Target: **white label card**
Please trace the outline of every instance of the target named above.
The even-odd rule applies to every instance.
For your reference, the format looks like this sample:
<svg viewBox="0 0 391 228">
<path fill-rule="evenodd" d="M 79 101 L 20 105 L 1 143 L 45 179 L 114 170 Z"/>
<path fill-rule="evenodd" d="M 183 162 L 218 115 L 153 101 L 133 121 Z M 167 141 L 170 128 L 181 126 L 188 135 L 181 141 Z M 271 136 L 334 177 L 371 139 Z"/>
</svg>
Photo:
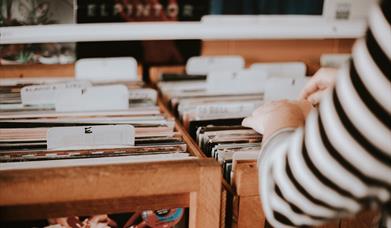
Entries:
<svg viewBox="0 0 391 228">
<path fill-rule="evenodd" d="M 304 78 L 306 74 L 306 67 L 305 63 L 301 62 L 274 62 L 272 63 L 255 63 L 251 65 L 250 69 L 259 70 L 263 70 L 267 73 L 269 77 L 283 77 L 296 78 L 300 78 L 300 77 Z"/>
<path fill-rule="evenodd" d="M 66 89 L 57 92 L 55 107 L 56 112 L 93 111 L 116 110 L 125 110 L 129 108 L 129 95 L 128 88 L 124 85 L 111 85 L 109 86 L 103 86 L 91 87 L 83 89 Z"/>
<path fill-rule="evenodd" d="M 68 82 L 56 83 L 50 84 L 36 85 L 26 86 L 21 89 L 21 99 L 23 105 L 54 105 L 56 101 L 56 95 L 57 91 L 65 89 L 84 89 L 92 86 L 90 82 L 86 81 L 70 81 Z"/>
<path fill-rule="evenodd" d="M 138 79 L 137 74 L 137 62 L 134 58 L 130 57 L 116 57 L 114 58 L 95 58 L 81 59 L 76 62 L 75 67 L 75 73 L 76 79 L 81 80 L 89 80 L 97 82 L 100 81 L 133 81 Z"/>
<path fill-rule="evenodd" d="M 227 114 L 250 114 L 258 107 L 263 103 L 260 101 L 258 102 L 252 102 L 232 103 L 234 104 L 229 103 L 221 104 L 222 103 L 216 104 L 210 104 L 200 105 L 196 107 L 196 116 L 220 115 Z"/>
<path fill-rule="evenodd" d="M 129 92 L 129 99 L 134 100 L 138 100 L 149 99 L 153 101 L 155 104 L 157 101 L 157 91 L 153 89 L 145 88 L 141 88 L 143 89 L 130 89 Z"/>
<path fill-rule="evenodd" d="M 121 147 L 134 146 L 135 142 L 135 128 L 130 125 L 106 125 L 102 126 L 94 126 L 72 127 L 61 127 L 49 128 L 47 134 L 47 150 L 80 149 L 95 149 L 100 148 Z"/>
<path fill-rule="evenodd" d="M 269 101 L 285 99 L 292 100 L 296 100 L 300 94 L 301 91 L 305 86 L 308 80 L 307 78 L 298 79 L 284 78 L 269 78 L 266 83 L 264 98 L 265 101 Z"/>
<path fill-rule="evenodd" d="M 322 56 L 321 54 L 320 61 L 321 67 L 325 67 L 338 68 L 342 67 L 344 64 L 348 62 L 351 57 L 351 55 L 349 54 L 323 54 Z"/>
<path fill-rule="evenodd" d="M 257 70 L 243 70 L 241 71 L 234 71 L 236 72 L 228 71 L 215 71 L 208 74 L 207 79 L 207 90 L 211 92 L 222 93 L 230 92 L 231 93 L 262 93 L 264 90 L 264 85 L 267 79 L 267 75 L 265 71 Z"/>
<path fill-rule="evenodd" d="M 212 71 L 222 70 L 237 71 L 243 69 L 245 64 L 243 57 L 239 56 L 200 56 L 196 57 L 192 57 L 187 61 L 186 68 L 186 74 L 203 74 L 205 75 Z"/>
</svg>

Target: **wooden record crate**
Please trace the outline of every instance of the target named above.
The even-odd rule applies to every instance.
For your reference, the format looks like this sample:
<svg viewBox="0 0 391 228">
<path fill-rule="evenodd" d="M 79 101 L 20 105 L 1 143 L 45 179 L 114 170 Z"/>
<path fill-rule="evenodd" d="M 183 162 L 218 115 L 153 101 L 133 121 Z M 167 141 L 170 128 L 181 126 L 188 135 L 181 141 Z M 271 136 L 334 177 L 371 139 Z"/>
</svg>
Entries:
<svg viewBox="0 0 391 228">
<path fill-rule="evenodd" d="M 40 168 L 36 169 L 0 171 L 0 220 L 19 220 L 42 219 L 67 216 L 109 213 L 118 213 L 152 209 L 172 208 L 181 207 L 189 208 L 189 227 L 195 228 L 214 227 L 221 227 L 220 220 L 221 186 L 220 182 L 222 178 L 219 165 L 214 160 L 203 157 L 189 139 L 187 135 L 183 135 L 184 140 L 188 145 L 188 151 L 198 159 L 171 161 L 119 164 L 53 168 Z M 55 66 L 37 65 L 30 66 L 22 66 L 18 72 L 18 66 L 0 66 L 0 79 L 10 76 L 21 78 L 27 77 L 48 76 L 62 77 L 73 75 L 73 65 L 59 65 Z M 176 131 L 183 132 L 182 128 L 176 124 Z M 161 106 L 162 111 L 167 110 Z"/>
<path fill-rule="evenodd" d="M 239 228 L 267 227 L 266 223 L 266 219 L 262 209 L 258 188 L 258 171 L 256 161 L 252 160 L 248 161 L 243 160 L 237 162 L 232 178 L 233 182 L 232 185 L 228 184 L 223 178 L 222 181 L 221 216 L 222 214 L 221 221 L 225 221 L 226 193 L 233 193 L 234 197 L 233 202 L 233 223 L 232 227 Z M 378 214 L 377 212 L 362 212 L 354 218 L 340 220 L 318 227 L 323 228 L 361 228 L 370 227 L 374 219 Z M 185 67 L 183 66 L 165 66 L 163 67 L 152 67 L 150 70 L 150 80 L 153 86 L 155 87 L 161 73 L 184 73 Z M 177 120 L 177 124 L 187 139 L 186 139 L 193 148 L 193 150 L 198 150 L 202 155 L 200 156 L 205 156 L 197 144 L 184 129 L 181 123 Z M 161 95 L 160 100 L 161 105 L 165 110 L 167 108 L 163 105 L 167 103 L 167 98 Z M 223 222 L 221 227 L 226 227 Z M 171 112 L 167 109 L 166 114 Z"/>
</svg>

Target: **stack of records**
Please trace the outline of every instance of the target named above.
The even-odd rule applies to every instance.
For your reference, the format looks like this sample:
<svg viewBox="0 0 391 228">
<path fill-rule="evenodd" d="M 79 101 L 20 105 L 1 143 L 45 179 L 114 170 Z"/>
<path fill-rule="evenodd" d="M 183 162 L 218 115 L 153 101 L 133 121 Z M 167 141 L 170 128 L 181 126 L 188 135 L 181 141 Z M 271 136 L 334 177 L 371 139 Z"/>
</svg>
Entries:
<svg viewBox="0 0 391 228">
<path fill-rule="evenodd" d="M 202 80 L 200 76 L 191 76 L 187 78 L 187 75 L 176 75 L 177 80 L 173 80 L 173 74 L 169 74 L 169 81 L 164 73 L 158 85 L 163 97 L 163 100 L 181 122 L 190 135 L 198 144 L 206 156 L 215 158 L 222 164 L 225 178 L 229 181 L 232 158 L 233 153 L 255 149 L 259 150 L 262 137 L 261 135 L 250 129 L 240 126 L 243 119 L 248 116 L 258 107 L 263 103 L 263 93 L 240 93 L 218 92 L 208 91 L 206 88 L 206 76 Z"/>
<path fill-rule="evenodd" d="M 158 78 L 156 85 L 160 92 L 165 103 L 182 123 L 184 127 L 198 144 L 206 156 L 215 158 L 222 164 L 225 180 L 230 181 L 232 161 L 234 153 L 240 159 L 240 152 L 256 152 L 260 151 L 262 136 L 254 131 L 241 126 L 242 120 L 251 114 L 266 101 L 285 99 L 295 100 L 306 82 L 306 68 L 304 63 L 298 62 L 270 63 L 260 63 L 254 64 L 248 69 L 243 68 L 244 64 L 234 64 L 233 58 L 240 59 L 240 57 L 231 57 L 227 65 L 222 64 L 225 57 L 197 57 L 207 59 L 206 64 L 197 64 L 202 69 L 192 68 L 195 64 L 186 64 L 186 73 L 162 73 Z M 212 65 L 220 60 L 219 64 Z"/>
<path fill-rule="evenodd" d="M 0 92 L 0 170 L 67 166 L 99 164 L 128 163 L 136 162 L 192 159 L 196 158 L 187 152 L 187 146 L 179 133 L 175 131 L 175 121 L 160 112 L 160 108 L 156 105 L 157 97 L 157 92 L 150 88 L 146 88 L 142 82 L 113 82 L 97 83 L 73 81 L 68 80 L 64 81 L 26 80 L 22 81 L 14 80 L 1 80 Z M 113 90 L 119 94 L 122 88 L 126 88 L 125 104 L 112 98 L 116 98 L 116 93 L 105 93 Z M 103 107 L 107 102 L 108 108 Z M 65 94 L 65 98 L 60 93 Z"/>
<path fill-rule="evenodd" d="M 228 126 L 209 126 L 199 127 L 197 131 L 197 141 L 200 147 L 204 152 L 208 156 L 215 158 L 222 165 L 224 178 L 229 182 L 231 182 L 232 165 L 234 159 L 234 155 L 238 155 L 245 152 L 247 153 L 250 152 L 256 153 L 261 150 L 261 146 L 262 136 L 253 130 L 239 126 Z"/>
<path fill-rule="evenodd" d="M 213 156 L 211 148 L 207 149 L 203 146 L 205 142 L 203 138 L 206 131 L 212 131 L 215 136 L 221 138 L 220 134 L 240 135 L 260 143 L 262 137 L 253 131 L 240 126 L 243 119 L 251 114 L 266 101 L 285 99 L 295 100 L 306 81 L 306 67 L 304 63 L 300 62 L 256 63 L 245 69 L 243 57 L 237 56 L 210 56 L 208 57 L 193 57 L 187 62 L 184 73 L 162 73 L 157 78 L 154 74 L 152 77 L 159 79 L 156 84 L 165 103 L 182 123 L 193 139 L 197 141 L 207 156 Z"/>
</svg>

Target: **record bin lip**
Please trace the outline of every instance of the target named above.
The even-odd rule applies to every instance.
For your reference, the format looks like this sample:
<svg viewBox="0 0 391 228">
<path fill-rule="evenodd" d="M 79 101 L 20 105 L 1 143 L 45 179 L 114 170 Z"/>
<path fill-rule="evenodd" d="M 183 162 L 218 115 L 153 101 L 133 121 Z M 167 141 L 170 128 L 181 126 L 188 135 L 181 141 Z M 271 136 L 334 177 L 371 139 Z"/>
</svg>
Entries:
<svg viewBox="0 0 391 228">
<path fill-rule="evenodd" d="M 103 211 L 91 210 L 91 207 L 108 206 L 114 212 L 125 212 L 146 209 L 157 209 L 167 207 L 189 207 L 191 194 L 200 191 L 203 181 L 199 178 L 205 174 L 220 175 L 220 168 L 212 158 L 177 161 L 171 161 L 138 163 L 130 165 L 122 164 L 56 168 L 51 168 L 28 170 L 14 170 L 0 171 L 0 220 L 12 220 L 46 218 L 46 214 L 53 216 L 62 216 L 72 211 L 76 214 L 103 213 Z M 130 181 L 128 187 L 137 181 L 139 186 L 132 190 L 119 187 L 120 183 L 114 179 L 122 180 L 126 175 Z M 95 187 L 84 188 L 82 182 L 104 184 L 105 188 L 113 187 L 111 191 L 107 189 L 100 190 Z M 166 180 L 162 180 L 162 172 L 169 176 Z M 57 193 L 67 191 L 64 189 L 68 189 L 70 195 Z M 177 184 L 173 186 L 170 180 L 174 180 Z M 57 212 L 50 208 L 58 208 Z M 76 205 L 79 209 L 75 211 Z M 143 179 L 144 184 L 140 183 Z M 32 213 L 24 213 L 29 211 Z"/>
</svg>

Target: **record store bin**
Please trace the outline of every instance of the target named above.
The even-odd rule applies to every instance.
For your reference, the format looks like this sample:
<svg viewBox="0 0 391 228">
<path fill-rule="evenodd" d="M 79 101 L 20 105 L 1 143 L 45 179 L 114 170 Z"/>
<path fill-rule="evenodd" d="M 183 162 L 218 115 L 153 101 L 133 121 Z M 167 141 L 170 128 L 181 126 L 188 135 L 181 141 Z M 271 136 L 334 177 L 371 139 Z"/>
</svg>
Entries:
<svg viewBox="0 0 391 228">
<path fill-rule="evenodd" d="M 134 1 L 58 1 L 61 7 L 52 9 L 46 1 L 36 0 L 32 6 L 21 0 L 0 2 L 0 227 L 91 227 L 162 228 L 237 228 L 272 227 L 265 219 L 259 193 L 257 159 L 262 143 L 262 135 L 251 129 L 242 126 L 242 120 L 267 100 L 290 98 L 297 95 L 312 74 L 322 67 L 336 67 L 349 58 L 354 41 L 365 33 L 361 12 L 344 1 L 301 1 L 306 7 L 293 7 L 293 2 L 283 9 L 273 4 L 254 5 L 256 1 L 179 1 L 140 1 L 133 14 L 124 14 L 124 3 L 130 10 Z M 378 211 L 365 211 L 354 218 L 337 220 L 320 228 L 343 228 L 370 227 L 379 216 Z M 144 7 L 145 2 L 164 2 L 162 12 L 151 14 L 147 12 L 161 8 Z M 276 85 L 286 88 L 278 91 Z"/>
<path fill-rule="evenodd" d="M 75 216 L 83 216 L 100 215 L 110 213 L 128 218 L 132 226 L 132 218 L 140 220 L 144 213 L 152 211 L 153 216 L 146 217 L 147 224 L 158 224 L 159 220 L 153 221 L 154 212 L 158 211 L 172 220 L 172 225 L 179 223 L 186 227 L 220 227 L 221 172 L 218 165 L 211 159 L 203 158 L 189 141 L 186 134 L 155 100 L 140 109 L 133 103 L 127 113 L 113 111 L 93 112 L 51 112 L 50 108 L 45 112 L 34 110 L 3 110 L 1 115 L 2 161 L 0 174 L 1 220 L 5 226 L 14 226 L 16 221 L 23 221 L 23 224 L 41 224 L 39 220 L 51 218 L 65 218 Z M 107 124 L 101 117 L 110 117 L 111 122 L 118 117 L 118 125 L 134 121 L 140 124 L 135 123 L 135 146 L 124 148 L 115 146 L 98 149 L 84 148 L 68 150 L 64 149 L 52 151 L 46 149 L 46 134 L 41 134 L 39 129 L 56 126 L 89 126 L 99 124 Z M 73 65 L 29 66 L 1 66 L 2 93 L 4 97 L 16 91 L 17 102 L 21 102 L 19 94 L 22 85 L 32 85 L 46 83 L 59 86 L 61 82 L 72 83 L 72 78 L 64 77 L 74 74 Z M 127 83 L 129 90 L 137 88 L 140 96 L 143 91 L 152 92 L 140 82 Z M 59 158 L 63 156 L 74 156 L 70 163 Z M 51 75 L 51 78 L 28 77 L 38 75 Z M 21 154 L 6 157 L 6 151 Z M 79 223 L 86 222 L 83 217 L 77 217 Z M 177 158 L 169 156 L 176 154 L 186 155 Z M 93 121 L 83 123 L 84 118 Z M 141 115 L 147 119 L 134 118 Z M 144 139 L 153 140 L 142 143 Z M 102 158 L 98 153 L 105 153 Z M 131 159 L 132 154 L 137 160 Z M 137 72 L 142 72 L 140 66 Z M 39 143 L 45 144 L 42 148 Z M 118 157 L 112 155 L 117 153 Z M 59 160 L 53 159 L 57 156 Z"/>
</svg>

